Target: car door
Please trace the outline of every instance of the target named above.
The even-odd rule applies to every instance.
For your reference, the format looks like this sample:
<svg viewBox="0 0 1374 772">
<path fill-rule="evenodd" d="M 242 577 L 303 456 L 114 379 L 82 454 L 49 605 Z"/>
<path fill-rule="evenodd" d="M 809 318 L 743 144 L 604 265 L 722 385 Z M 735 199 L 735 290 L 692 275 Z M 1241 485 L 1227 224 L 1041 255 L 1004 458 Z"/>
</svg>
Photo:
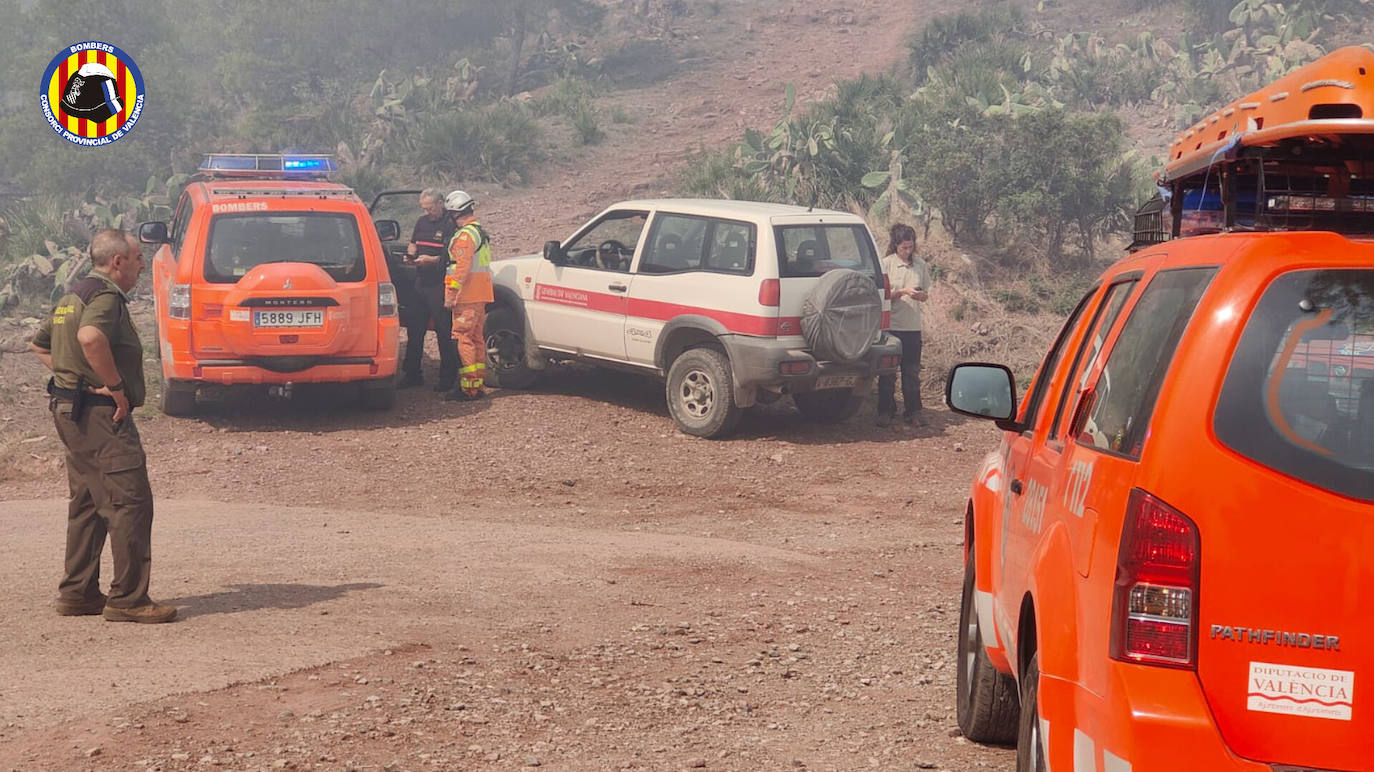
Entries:
<svg viewBox="0 0 1374 772">
<path fill-rule="evenodd" d="M 1035 444 L 1026 473 L 1028 479 L 1035 482 L 1039 495 L 1045 496 L 1047 517 L 1063 524 L 1069 540 L 1076 572 L 1086 577 L 1097 520 L 1096 512 L 1086 506 L 1085 495 L 1091 483 L 1094 468 L 1093 459 L 1074 453 L 1072 447 L 1066 452 L 1066 436 L 1075 410 L 1082 402 L 1089 376 L 1094 373 L 1107 341 L 1128 301 L 1133 297 L 1141 276 L 1139 271 L 1113 278 L 1099 300 L 1091 304 L 1091 314 L 1086 331 L 1074 344 L 1072 359 L 1053 396 L 1053 411 L 1046 426 L 1043 440 Z"/>
<path fill-rule="evenodd" d="M 1014 615 L 1027 588 L 1029 560 L 1044 524 L 1045 509 L 1049 501 L 1049 479 L 1035 464 L 1039 447 L 1044 441 L 1057 396 L 1064 385 L 1065 360 L 1083 334 L 1082 329 L 1101 287 L 1095 287 L 1084 296 L 1063 326 L 1037 372 L 1031 388 L 1024 400 L 1018 421 L 1025 429 L 1009 436 L 1003 447 L 1006 490 L 1002 497 L 996 559 L 993 565 L 993 585 L 996 589 L 996 619 L 1001 640 L 1015 646 L 1016 619 Z"/>
<path fill-rule="evenodd" d="M 712 217 L 660 212 L 655 216 L 636 266 L 624 330 L 627 361 L 653 368 L 658 339 L 666 325 L 674 319 L 695 316 L 714 320 L 733 333 L 761 335 L 770 319 L 762 314 L 776 315 L 776 308 L 760 306 L 758 283 L 752 277 L 757 249 L 757 227 L 749 222 Z"/>
<path fill-rule="evenodd" d="M 533 334 L 542 347 L 592 357 L 623 361 L 626 355 L 624 330 L 628 296 L 632 279 L 630 272 L 649 214 L 646 210 L 617 209 L 606 212 L 582 229 L 563 245 L 564 260 L 557 263 L 542 260 L 536 272 L 533 303 L 528 308 L 529 320 Z"/>
</svg>

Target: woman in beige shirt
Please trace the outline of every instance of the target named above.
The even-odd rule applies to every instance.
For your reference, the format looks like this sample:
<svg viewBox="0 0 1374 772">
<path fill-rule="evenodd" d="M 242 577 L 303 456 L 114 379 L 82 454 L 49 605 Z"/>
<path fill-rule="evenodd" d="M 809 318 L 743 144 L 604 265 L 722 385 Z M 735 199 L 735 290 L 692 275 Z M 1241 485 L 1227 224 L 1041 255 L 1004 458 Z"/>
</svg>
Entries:
<svg viewBox="0 0 1374 772">
<path fill-rule="evenodd" d="M 919 380 L 922 340 L 922 304 L 927 300 L 930 283 L 929 267 L 923 259 L 915 255 L 915 230 L 909 225 L 897 222 L 890 230 L 887 254 L 882 261 L 882 268 L 888 279 L 891 301 L 891 333 L 901 340 L 903 348 L 900 369 L 902 385 L 903 419 L 906 424 L 926 425 L 927 421 L 920 415 L 922 409 Z M 896 374 L 886 374 L 879 377 L 878 426 L 889 427 L 896 412 L 895 389 Z"/>
</svg>

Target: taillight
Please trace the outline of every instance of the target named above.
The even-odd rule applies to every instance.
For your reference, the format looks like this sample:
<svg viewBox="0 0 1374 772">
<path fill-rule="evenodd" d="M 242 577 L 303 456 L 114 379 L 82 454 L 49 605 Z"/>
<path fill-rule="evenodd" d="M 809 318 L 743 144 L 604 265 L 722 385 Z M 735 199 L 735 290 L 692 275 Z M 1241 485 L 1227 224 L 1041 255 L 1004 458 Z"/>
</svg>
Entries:
<svg viewBox="0 0 1374 772">
<path fill-rule="evenodd" d="M 883 284 L 883 296 L 885 300 L 891 300 L 891 288 L 890 281 L 886 273 L 882 274 Z"/>
<path fill-rule="evenodd" d="M 1197 634 L 1197 604 L 1200 558 L 1200 539 L 1197 527 L 1189 518 L 1148 493 L 1136 488 L 1130 494 L 1119 550 L 1113 598 L 1110 651 L 1115 660 L 1173 667 L 1192 668 L 1196 666 Z"/>
<path fill-rule="evenodd" d="M 779 279 L 766 279 L 761 282 L 759 289 L 758 298 L 759 304 L 763 306 L 777 307 L 780 306 L 780 283 Z"/>
<path fill-rule="evenodd" d="M 190 289 L 190 284 L 173 284 L 170 290 L 168 301 L 168 317 L 174 319 L 189 319 L 191 302 Z"/>
<path fill-rule="evenodd" d="M 395 288 L 393 284 L 389 282 L 383 282 L 379 284 L 378 297 L 378 313 L 379 317 L 393 317 L 398 315 L 398 303 Z"/>
<path fill-rule="evenodd" d="M 783 375 L 804 375 L 810 372 L 812 365 L 811 360 L 788 360 L 779 363 L 779 372 Z"/>
</svg>

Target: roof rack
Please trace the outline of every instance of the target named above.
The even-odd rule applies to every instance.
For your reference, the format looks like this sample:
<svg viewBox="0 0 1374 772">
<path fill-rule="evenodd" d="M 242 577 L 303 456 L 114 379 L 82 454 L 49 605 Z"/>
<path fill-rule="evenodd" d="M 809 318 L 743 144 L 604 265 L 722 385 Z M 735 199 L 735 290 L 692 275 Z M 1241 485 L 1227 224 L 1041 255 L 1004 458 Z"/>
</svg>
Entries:
<svg viewBox="0 0 1374 772">
<path fill-rule="evenodd" d="M 1133 251 L 1174 238 L 1220 232 L 1318 230 L 1365 235 L 1374 234 L 1374 51 L 1357 45 L 1337 50 L 1217 110 L 1180 134 L 1172 145 L 1164 168 L 1156 175 L 1161 195 L 1143 205 L 1137 215 Z"/>
<path fill-rule="evenodd" d="M 322 154 L 207 154 L 202 161 L 196 176 L 202 179 L 225 178 L 276 179 L 322 179 L 339 169 L 332 155 Z"/>
</svg>

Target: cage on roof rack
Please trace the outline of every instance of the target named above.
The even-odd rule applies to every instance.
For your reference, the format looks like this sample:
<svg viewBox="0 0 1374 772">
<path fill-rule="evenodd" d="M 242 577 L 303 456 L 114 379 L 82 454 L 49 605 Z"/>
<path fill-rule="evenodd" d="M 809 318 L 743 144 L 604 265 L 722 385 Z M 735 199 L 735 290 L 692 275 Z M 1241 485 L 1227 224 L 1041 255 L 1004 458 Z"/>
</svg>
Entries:
<svg viewBox="0 0 1374 772">
<path fill-rule="evenodd" d="M 1165 226 L 1166 202 L 1158 192 L 1141 207 L 1134 216 L 1133 239 L 1127 249 L 1132 252 L 1170 240 L 1170 234 Z"/>
</svg>

